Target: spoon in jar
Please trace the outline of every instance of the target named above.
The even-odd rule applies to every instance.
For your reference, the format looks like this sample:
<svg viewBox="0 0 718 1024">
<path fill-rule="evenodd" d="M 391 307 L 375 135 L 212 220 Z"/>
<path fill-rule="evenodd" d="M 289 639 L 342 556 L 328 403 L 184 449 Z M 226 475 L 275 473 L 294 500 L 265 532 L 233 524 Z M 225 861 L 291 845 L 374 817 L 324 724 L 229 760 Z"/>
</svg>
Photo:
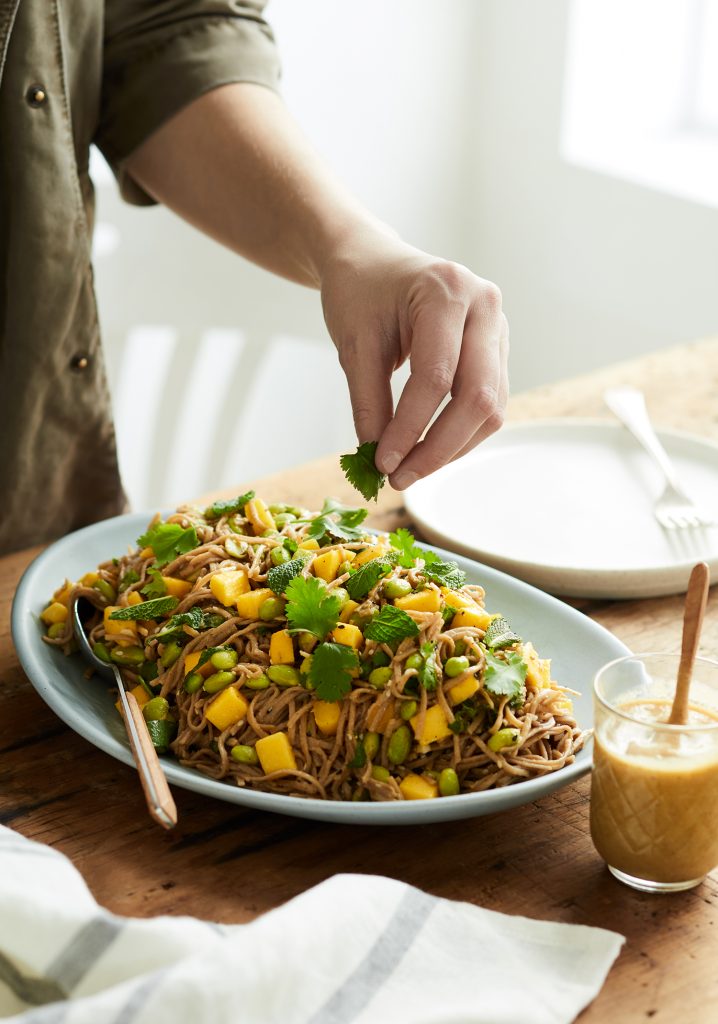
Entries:
<svg viewBox="0 0 718 1024">
<path fill-rule="evenodd" d="M 698 649 L 710 582 L 710 574 L 708 565 L 702 562 L 695 565 L 691 573 L 685 600 L 681 657 L 678 672 L 676 690 L 668 724 L 683 725 L 687 722 L 689 706 L 689 694 L 694 664 Z"/>
<path fill-rule="evenodd" d="M 177 825 L 177 809 L 155 749 L 153 745 L 140 707 L 134 695 L 126 690 L 120 671 L 115 664 L 105 662 L 94 653 L 85 632 L 80 606 L 88 608 L 92 606 L 86 599 L 77 598 L 72 609 L 74 634 L 84 657 L 91 666 L 104 677 L 114 678 L 118 692 L 120 706 L 134 760 L 139 774 L 150 816 L 166 830 Z"/>
</svg>

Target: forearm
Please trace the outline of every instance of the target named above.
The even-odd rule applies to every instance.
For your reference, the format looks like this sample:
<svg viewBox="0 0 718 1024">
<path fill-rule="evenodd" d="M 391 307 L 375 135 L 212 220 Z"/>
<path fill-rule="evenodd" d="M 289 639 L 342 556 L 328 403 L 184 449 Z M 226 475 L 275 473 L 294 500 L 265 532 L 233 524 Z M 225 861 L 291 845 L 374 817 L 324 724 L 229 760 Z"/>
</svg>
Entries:
<svg viewBox="0 0 718 1024">
<path fill-rule="evenodd" d="M 202 96 L 163 125 L 134 152 L 126 164 L 129 172 L 149 194 L 218 241 L 268 270 L 303 284 L 319 288 L 327 260 L 341 251 L 349 239 L 366 234 L 392 234 L 343 189 L 309 145 L 277 95 L 262 86 L 240 83 L 220 87 Z"/>
</svg>

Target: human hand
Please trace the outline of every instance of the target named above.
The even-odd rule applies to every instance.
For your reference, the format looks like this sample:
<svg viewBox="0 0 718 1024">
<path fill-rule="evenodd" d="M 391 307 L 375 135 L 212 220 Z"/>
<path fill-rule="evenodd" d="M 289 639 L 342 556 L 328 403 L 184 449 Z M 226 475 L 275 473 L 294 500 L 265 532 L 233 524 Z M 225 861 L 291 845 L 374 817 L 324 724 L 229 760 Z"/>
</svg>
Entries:
<svg viewBox="0 0 718 1024">
<path fill-rule="evenodd" d="M 377 439 L 376 467 L 389 475 L 391 485 L 399 491 L 472 449 L 501 426 L 508 395 L 508 323 L 501 309 L 500 289 L 458 264 L 434 258 L 387 234 L 371 231 L 353 240 L 324 265 L 321 288 L 324 315 L 348 382 L 356 430 L 360 442 Z M 411 371 L 394 413 L 390 376 L 408 357 Z M 422 438 L 424 432 L 447 394 L 452 397 Z"/>
</svg>

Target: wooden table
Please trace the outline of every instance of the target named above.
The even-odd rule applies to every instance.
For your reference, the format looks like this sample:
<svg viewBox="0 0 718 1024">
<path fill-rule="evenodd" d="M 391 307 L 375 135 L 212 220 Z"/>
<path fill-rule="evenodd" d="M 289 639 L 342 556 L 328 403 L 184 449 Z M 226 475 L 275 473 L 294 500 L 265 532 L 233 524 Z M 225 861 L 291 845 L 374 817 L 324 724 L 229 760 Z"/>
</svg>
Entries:
<svg viewBox="0 0 718 1024">
<path fill-rule="evenodd" d="M 605 926 L 624 934 L 628 940 L 600 995 L 581 1017 L 581 1021 L 626 1024 L 651 1018 L 673 1024 L 700 1024 L 718 1021 L 718 873 L 694 891 L 670 897 L 636 894 L 613 880 L 594 851 L 588 833 L 588 778 L 515 812 L 436 826 L 401 828 L 342 827 L 249 811 L 176 789 L 180 822 L 174 833 L 164 833 L 149 821 L 134 771 L 109 758 L 65 727 L 41 701 L 18 666 L 9 632 L 9 609 L 16 583 L 37 549 L 0 559 L 0 821 L 71 856 L 100 902 L 117 913 L 140 916 L 162 913 L 192 914 L 224 922 L 245 922 L 337 872 L 361 870 L 392 875 L 440 896 L 470 901 L 497 910 L 540 918 Z M 682 347 L 512 398 L 510 420 L 569 415 L 602 416 L 601 393 L 608 384 L 632 383 L 644 388 L 656 424 L 685 429 L 718 440 L 718 339 Z M 583 602 L 580 607 L 637 651 L 678 646 L 681 623 L 681 599 L 666 598 L 631 602 Z M 354 501 L 333 457 L 255 483 L 266 497 L 318 507 L 325 493 Z M 383 494 L 372 524 L 392 528 L 406 520 L 398 493 Z M 703 652 L 718 655 L 718 617 L 714 590 L 704 631 Z"/>
</svg>

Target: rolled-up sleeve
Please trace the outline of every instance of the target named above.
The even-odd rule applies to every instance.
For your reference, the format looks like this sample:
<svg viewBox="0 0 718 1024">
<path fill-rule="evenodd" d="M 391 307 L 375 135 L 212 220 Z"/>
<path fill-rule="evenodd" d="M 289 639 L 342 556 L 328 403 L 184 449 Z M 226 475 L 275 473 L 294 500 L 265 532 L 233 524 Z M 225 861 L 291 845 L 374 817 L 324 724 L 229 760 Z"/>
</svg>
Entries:
<svg viewBox="0 0 718 1024">
<path fill-rule="evenodd" d="M 277 89 L 279 77 L 279 62 L 272 32 L 262 16 L 267 0 L 106 0 L 102 90 L 98 129 L 95 140 L 117 176 L 123 196 L 131 202 L 145 205 L 154 202 L 123 169 L 123 161 L 161 124 L 199 96 L 218 86 L 234 82 L 249 82 Z"/>
</svg>

